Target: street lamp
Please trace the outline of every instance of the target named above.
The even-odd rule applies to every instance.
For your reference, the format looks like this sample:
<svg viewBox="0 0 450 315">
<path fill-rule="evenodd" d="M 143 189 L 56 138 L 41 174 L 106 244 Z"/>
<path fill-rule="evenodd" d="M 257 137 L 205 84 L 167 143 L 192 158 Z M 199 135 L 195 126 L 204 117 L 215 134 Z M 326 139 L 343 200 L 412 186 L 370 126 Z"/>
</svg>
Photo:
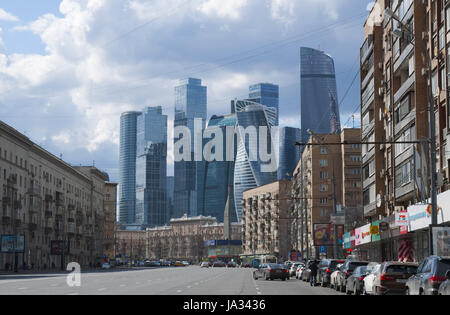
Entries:
<svg viewBox="0 0 450 315">
<path fill-rule="evenodd" d="M 436 135 L 435 126 L 435 117 L 432 84 L 432 61 L 424 44 L 420 42 L 420 47 L 423 51 L 424 58 L 426 61 L 428 69 L 429 91 L 429 117 L 430 121 L 429 125 L 430 129 L 430 148 L 431 168 L 430 166 L 431 174 L 431 214 L 432 222 L 430 228 L 429 247 L 430 255 L 433 255 L 433 241 L 432 226 L 437 225 L 437 200 L 436 177 L 436 144 L 435 139 Z M 390 8 L 386 8 L 385 15 L 390 19 L 394 19 L 399 25 L 401 29 L 397 29 L 392 32 L 393 36 L 400 37 L 405 33 L 411 36 L 410 42 L 414 47 L 419 48 L 415 43 L 413 39 L 414 35 L 411 31 Z"/>
</svg>

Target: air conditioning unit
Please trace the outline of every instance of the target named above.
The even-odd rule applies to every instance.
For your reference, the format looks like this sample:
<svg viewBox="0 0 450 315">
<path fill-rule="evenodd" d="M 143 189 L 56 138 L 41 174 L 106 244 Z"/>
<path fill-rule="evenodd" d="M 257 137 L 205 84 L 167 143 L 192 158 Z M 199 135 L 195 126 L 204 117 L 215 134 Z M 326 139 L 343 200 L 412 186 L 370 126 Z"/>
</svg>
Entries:
<svg viewBox="0 0 450 315">
<path fill-rule="evenodd" d="M 380 172 L 380 178 L 384 178 L 386 174 L 385 168 L 384 170 L 383 168 Z"/>
<path fill-rule="evenodd" d="M 380 151 L 384 151 L 385 147 L 385 144 L 380 144 Z"/>
<path fill-rule="evenodd" d="M 423 75 L 421 76 L 426 76 L 428 72 L 428 69 L 426 68 L 422 68 L 421 74 Z"/>
<path fill-rule="evenodd" d="M 381 71 L 383 68 L 383 63 L 381 62 L 378 63 L 378 67 Z"/>
<path fill-rule="evenodd" d="M 422 32 L 422 40 L 428 40 L 428 32 Z"/>
<path fill-rule="evenodd" d="M 378 96 L 383 96 L 384 94 L 384 88 L 380 87 L 382 88 L 379 88 L 378 94 L 380 95 Z"/>
</svg>

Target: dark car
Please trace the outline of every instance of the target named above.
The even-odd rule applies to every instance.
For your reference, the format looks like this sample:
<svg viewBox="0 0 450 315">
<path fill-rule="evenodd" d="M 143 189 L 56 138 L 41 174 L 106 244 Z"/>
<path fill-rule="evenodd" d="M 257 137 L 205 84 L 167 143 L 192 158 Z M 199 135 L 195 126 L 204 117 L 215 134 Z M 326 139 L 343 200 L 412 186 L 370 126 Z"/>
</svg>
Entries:
<svg viewBox="0 0 450 315">
<path fill-rule="evenodd" d="M 354 271 L 350 277 L 348 277 L 346 284 L 346 294 L 350 294 L 352 293 L 356 295 L 358 295 L 362 293 L 364 284 L 364 278 L 368 275 L 369 271 L 368 267 L 366 266 L 358 266 Z"/>
<path fill-rule="evenodd" d="M 375 275 L 373 282 L 372 290 L 372 294 L 378 295 L 399 294 L 405 294 L 406 290 L 406 283 L 411 276 L 417 272 L 417 264 L 413 263 L 389 262 L 383 262 L 380 266 Z"/>
<path fill-rule="evenodd" d="M 285 265 L 275 264 L 269 263 L 271 264 L 263 264 L 258 267 L 253 273 L 253 278 L 256 280 L 260 278 L 264 278 L 265 280 L 269 280 L 280 279 L 283 281 L 287 280 L 289 275 L 288 270 Z"/>
<path fill-rule="evenodd" d="M 212 266 L 213 267 L 226 267 L 226 264 L 224 262 L 220 261 L 215 261 Z"/>
<path fill-rule="evenodd" d="M 337 276 L 336 283 L 336 290 L 341 292 L 345 292 L 346 288 L 346 284 L 347 280 L 352 274 L 355 269 L 360 266 L 366 266 L 370 263 L 366 261 L 347 260 L 341 268 L 340 271 Z"/>
<path fill-rule="evenodd" d="M 322 287 L 326 287 L 330 285 L 331 275 L 336 269 L 338 264 L 341 264 L 345 262 L 344 260 L 330 259 L 323 259 L 320 263 L 318 267 L 317 279 L 318 283 L 320 283 Z"/>
<path fill-rule="evenodd" d="M 439 290 L 440 285 L 447 280 L 445 275 L 446 275 L 448 270 L 450 270 L 450 257 L 431 256 L 424 259 L 419 266 L 417 270 L 417 273 L 409 278 L 406 284 L 406 295 L 437 295 Z"/>
<path fill-rule="evenodd" d="M 439 295 L 450 295 L 450 270 L 448 270 L 446 274 L 446 281 L 442 283 L 439 289 L 438 294 Z"/>
</svg>

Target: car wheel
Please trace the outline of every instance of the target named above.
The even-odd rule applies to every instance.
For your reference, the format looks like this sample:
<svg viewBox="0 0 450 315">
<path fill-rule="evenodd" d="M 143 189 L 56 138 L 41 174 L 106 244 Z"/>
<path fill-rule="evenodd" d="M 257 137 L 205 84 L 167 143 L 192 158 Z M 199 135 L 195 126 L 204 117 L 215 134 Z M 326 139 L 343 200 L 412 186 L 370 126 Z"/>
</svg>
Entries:
<svg viewBox="0 0 450 315">
<path fill-rule="evenodd" d="M 255 280 L 259 279 L 258 278 L 255 273 L 253 275 L 253 279 Z"/>
<path fill-rule="evenodd" d="M 266 273 L 265 278 L 266 281 L 269 280 L 269 277 Z"/>
</svg>

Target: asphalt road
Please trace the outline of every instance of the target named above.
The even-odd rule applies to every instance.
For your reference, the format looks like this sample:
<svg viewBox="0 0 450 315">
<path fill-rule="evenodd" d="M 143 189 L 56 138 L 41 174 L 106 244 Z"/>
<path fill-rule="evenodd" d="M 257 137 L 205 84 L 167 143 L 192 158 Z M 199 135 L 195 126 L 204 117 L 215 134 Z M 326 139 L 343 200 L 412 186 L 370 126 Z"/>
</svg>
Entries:
<svg viewBox="0 0 450 315">
<path fill-rule="evenodd" d="M 0 295 L 133 295 L 249 295 L 256 296 L 273 295 L 332 295 L 343 294 L 327 288 L 312 287 L 307 283 L 292 278 L 284 282 L 280 280 L 268 281 L 262 279 L 254 280 L 252 276 L 252 269 L 229 268 L 202 268 L 195 266 L 190 267 L 143 269 L 121 271 L 117 270 L 81 273 L 81 287 L 69 287 L 66 282 L 67 274 L 18 275 L 0 276 Z"/>
</svg>

